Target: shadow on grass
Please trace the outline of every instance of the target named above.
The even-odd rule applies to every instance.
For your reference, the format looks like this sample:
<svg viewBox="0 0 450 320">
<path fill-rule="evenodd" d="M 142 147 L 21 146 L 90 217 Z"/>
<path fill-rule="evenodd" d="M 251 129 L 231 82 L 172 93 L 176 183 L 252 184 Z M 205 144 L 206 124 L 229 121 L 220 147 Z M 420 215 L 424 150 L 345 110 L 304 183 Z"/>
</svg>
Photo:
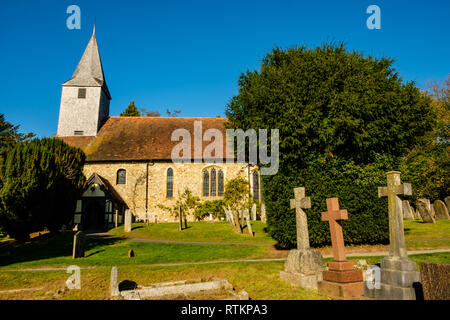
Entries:
<svg viewBox="0 0 450 320">
<path fill-rule="evenodd" d="M 134 230 L 143 228 L 143 226 L 135 226 L 137 227 L 132 227 L 132 229 L 130 230 Z"/>
<path fill-rule="evenodd" d="M 55 258 L 71 257 L 73 249 L 73 240 L 75 232 L 64 232 L 66 233 L 45 234 L 26 242 L 16 242 L 0 247 L 0 266 L 6 266 L 11 264 Z M 114 244 L 120 240 L 120 238 L 100 238 L 86 237 L 86 251 L 94 250 L 95 248 Z M 99 248 L 99 250 L 89 254 L 88 257 L 103 251 Z"/>
<path fill-rule="evenodd" d="M 127 280 L 125 280 L 119 283 L 119 291 L 128 290 L 135 290 L 137 287 L 137 283 L 133 281 Z"/>
</svg>

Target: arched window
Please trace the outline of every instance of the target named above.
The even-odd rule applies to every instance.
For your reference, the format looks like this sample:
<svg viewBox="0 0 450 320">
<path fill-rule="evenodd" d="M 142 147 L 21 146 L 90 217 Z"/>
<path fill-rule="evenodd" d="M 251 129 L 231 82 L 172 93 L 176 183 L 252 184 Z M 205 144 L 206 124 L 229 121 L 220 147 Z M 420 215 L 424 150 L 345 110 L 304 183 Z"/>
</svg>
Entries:
<svg viewBox="0 0 450 320">
<path fill-rule="evenodd" d="M 167 171 L 167 188 L 166 197 L 168 198 L 172 198 L 173 196 L 173 169 L 171 168 L 170 167 Z"/>
<path fill-rule="evenodd" d="M 211 171 L 211 190 L 210 195 L 212 196 L 216 196 L 217 180 L 216 170 L 213 168 Z"/>
<path fill-rule="evenodd" d="M 209 173 L 206 169 L 203 174 L 203 196 L 209 196 Z"/>
<path fill-rule="evenodd" d="M 126 184 L 126 170 L 124 169 L 119 169 L 117 172 L 117 178 L 116 183 L 119 184 Z"/>
<path fill-rule="evenodd" d="M 255 201 L 259 201 L 260 190 L 259 185 L 259 175 L 257 171 L 254 171 L 253 174 L 253 197 Z"/>
<path fill-rule="evenodd" d="M 218 196 L 223 196 L 224 188 L 224 179 L 223 172 L 224 171 L 220 170 L 218 172 Z"/>
</svg>

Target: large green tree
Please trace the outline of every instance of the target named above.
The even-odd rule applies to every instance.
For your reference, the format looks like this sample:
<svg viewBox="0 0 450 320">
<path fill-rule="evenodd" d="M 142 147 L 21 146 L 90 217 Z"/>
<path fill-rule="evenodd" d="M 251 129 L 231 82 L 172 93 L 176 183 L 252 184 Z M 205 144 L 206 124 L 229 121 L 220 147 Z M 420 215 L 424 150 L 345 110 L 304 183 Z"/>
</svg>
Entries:
<svg viewBox="0 0 450 320">
<path fill-rule="evenodd" d="M 379 216 L 387 220 L 385 202 L 375 201 L 377 189 L 385 170 L 398 169 L 395 165 L 421 138 L 435 126 L 435 114 L 430 105 L 430 98 L 422 94 L 412 82 L 404 83 L 398 73 L 393 67 L 393 60 L 386 57 L 381 58 L 367 57 L 355 51 L 349 52 L 343 43 L 336 45 L 329 43 L 311 50 L 303 46 L 286 49 L 276 48 L 265 56 L 258 71 L 245 71 L 239 78 L 239 91 L 227 106 L 228 128 L 280 129 L 279 148 L 280 152 L 279 172 L 274 176 L 263 176 L 263 189 L 268 218 L 268 227 L 270 234 L 284 246 L 295 245 L 295 214 L 289 207 L 289 199 L 293 197 L 293 187 L 304 186 L 313 199 L 313 209 L 308 212 L 310 223 L 320 224 L 320 210 L 324 209 L 325 197 L 338 197 L 342 199 L 341 206 L 349 210 L 351 223 L 356 227 L 358 221 L 362 235 L 344 231 L 346 241 L 356 244 L 370 241 L 370 232 L 376 234 L 376 242 L 387 241 L 388 234 L 387 223 L 379 224 Z M 328 230 L 311 226 L 311 244 L 320 245 L 329 243 Z M 351 185 L 352 177 L 361 181 Z M 370 206 L 364 210 L 360 203 Z M 375 163 L 378 171 L 372 169 Z"/>
<path fill-rule="evenodd" d="M 0 191 L 0 222 L 3 228 L 11 237 L 19 239 L 27 239 L 31 232 L 39 231 L 45 228 L 52 232 L 57 231 L 64 224 L 69 222 L 76 205 L 76 201 L 84 181 L 83 167 L 85 156 L 82 150 L 68 145 L 61 140 L 53 138 L 43 138 L 30 141 L 17 143 L 8 153 L 2 170 L 3 180 L 3 185 Z"/>
</svg>

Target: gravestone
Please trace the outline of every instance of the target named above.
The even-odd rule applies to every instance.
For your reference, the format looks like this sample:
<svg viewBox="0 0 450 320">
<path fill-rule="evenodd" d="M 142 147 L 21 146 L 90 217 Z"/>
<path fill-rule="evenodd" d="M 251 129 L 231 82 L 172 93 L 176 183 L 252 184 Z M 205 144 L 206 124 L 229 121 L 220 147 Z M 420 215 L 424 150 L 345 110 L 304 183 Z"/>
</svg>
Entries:
<svg viewBox="0 0 450 320">
<path fill-rule="evenodd" d="M 83 257 L 85 256 L 85 247 L 86 239 L 85 235 L 82 231 L 78 231 L 74 236 L 73 247 L 73 259 Z"/>
<path fill-rule="evenodd" d="M 318 282 L 318 290 L 320 294 L 326 295 L 335 299 L 359 299 L 364 292 L 363 271 L 354 269 L 354 265 L 353 261 L 346 261 L 345 247 L 342 227 L 338 221 L 348 219 L 348 211 L 339 209 L 339 203 L 338 198 L 326 198 L 328 212 L 322 212 L 321 221 L 328 221 L 330 230 L 334 261 L 328 263 L 328 270 L 323 271 L 323 281 Z"/>
<path fill-rule="evenodd" d="M 429 200 L 427 199 L 418 199 L 416 202 L 416 209 L 424 223 L 435 223 L 435 220 L 431 212 L 431 207 L 429 204 Z"/>
<path fill-rule="evenodd" d="M 256 221 L 257 219 L 257 211 L 256 204 L 254 203 L 251 210 L 252 218 L 252 220 Z"/>
<path fill-rule="evenodd" d="M 450 196 L 446 196 L 448 197 L 445 197 L 444 201 L 448 210 L 450 211 Z"/>
<path fill-rule="evenodd" d="M 261 205 L 261 222 L 263 223 L 267 223 L 266 210 L 265 205 L 263 202 Z"/>
<path fill-rule="evenodd" d="M 290 251 L 287 258 L 284 271 L 280 271 L 280 278 L 296 286 L 316 290 L 318 281 L 322 281 L 322 271 L 325 269 L 324 266 L 323 258 L 319 251 L 310 249 L 308 227 L 306 213 L 302 210 L 311 208 L 311 202 L 310 197 L 305 197 L 305 188 L 295 188 L 294 191 L 295 198 L 290 200 L 290 205 L 291 209 L 295 209 L 296 217 L 297 241 L 297 249 L 291 250 Z"/>
<path fill-rule="evenodd" d="M 418 212 L 414 207 L 410 206 L 413 214 L 414 219 L 416 220 L 420 220 L 421 218 Z"/>
<path fill-rule="evenodd" d="M 420 282 L 420 275 L 417 271 L 417 265 L 408 256 L 405 244 L 402 207 L 402 201 L 400 196 L 412 196 L 412 188 L 410 184 L 406 183 L 401 183 L 400 176 L 400 172 L 394 171 L 387 172 L 387 187 L 378 187 L 378 197 L 388 197 L 389 235 L 390 244 L 389 251 L 389 255 L 385 257 L 381 260 L 381 276 L 379 289 L 365 287 L 365 297 L 374 298 L 380 300 L 416 300 L 415 290 L 413 286 L 416 282 Z"/>
<path fill-rule="evenodd" d="M 446 220 L 450 219 L 448 210 L 444 202 L 440 200 L 436 200 L 434 203 L 434 207 L 436 215 L 436 219 L 442 220 Z"/>
<path fill-rule="evenodd" d="M 209 213 L 209 222 L 213 222 L 213 217 L 212 213 Z"/>
<path fill-rule="evenodd" d="M 420 273 L 421 277 L 424 300 L 450 300 L 450 264 L 433 263 L 425 262 L 420 264 Z"/>
<path fill-rule="evenodd" d="M 111 271 L 110 286 L 110 293 L 112 297 L 116 297 L 120 295 L 119 291 L 118 276 L 117 268 L 118 267 L 114 266 Z"/>
<path fill-rule="evenodd" d="M 245 217 L 248 231 L 251 236 L 253 237 L 254 235 L 253 233 L 251 224 L 249 215 L 246 215 Z"/>
<path fill-rule="evenodd" d="M 131 232 L 132 219 L 131 212 L 129 209 L 126 209 L 125 212 L 124 230 L 124 232 Z"/>
<path fill-rule="evenodd" d="M 435 219 L 436 219 L 436 215 L 435 211 L 434 206 L 433 204 L 430 204 L 430 208 L 432 217 Z"/>
<path fill-rule="evenodd" d="M 128 252 L 128 257 L 131 258 L 135 256 L 135 254 L 133 250 L 131 248 Z"/>
<path fill-rule="evenodd" d="M 403 218 L 407 220 L 414 220 L 414 216 L 409 202 L 408 200 L 404 200 L 402 201 L 403 211 Z"/>
</svg>

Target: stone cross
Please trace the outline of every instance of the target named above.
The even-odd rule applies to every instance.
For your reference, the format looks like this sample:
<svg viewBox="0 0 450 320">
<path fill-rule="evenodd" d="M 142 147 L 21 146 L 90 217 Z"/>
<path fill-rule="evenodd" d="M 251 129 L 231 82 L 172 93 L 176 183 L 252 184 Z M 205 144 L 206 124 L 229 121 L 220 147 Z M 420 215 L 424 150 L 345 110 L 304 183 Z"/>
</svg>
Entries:
<svg viewBox="0 0 450 320">
<path fill-rule="evenodd" d="M 401 184 L 400 176 L 400 172 L 395 171 L 387 172 L 387 187 L 378 187 L 378 197 L 388 197 L 389 226 L 390 246 L 390 251 L 389 255 L 391 256 L 403 258 L 407 257 L 407 253 L 405 245 L 403 220 L 402 205 L 402 199 L 398 196 L 405 196 L 412 195 L 412 189 L 411 184 L 407 183 Z"/>
<path fill-rule="evenodd" d="M 310 247 L 309 241 L 309 237 L 306 213 L 302 209 L 311 209 L 311 201 L 310 197 L 305 197 L 305 190 L 304 186 L 299 188 L 295 188 L 294 191 L 295 198 L 290 200 L 290 208 L 296 210 L 296 218 L 297 240 L 297 250 L 308 250 Z"/>
<path fill-rule="evenodd" d="M 326 198 L 327 208 L 328 212 L 322 212 L 321 220 L 329 222 L 331 237 L 332 246 L 334 261 L 346 261 L 345 248 L 343 236 L 342 226 L 338 222 L 338 220 L 348 220 L 348 214 L 347 210 L 339 210 L 339 202 L 338 198 Z"/>
</svg>

